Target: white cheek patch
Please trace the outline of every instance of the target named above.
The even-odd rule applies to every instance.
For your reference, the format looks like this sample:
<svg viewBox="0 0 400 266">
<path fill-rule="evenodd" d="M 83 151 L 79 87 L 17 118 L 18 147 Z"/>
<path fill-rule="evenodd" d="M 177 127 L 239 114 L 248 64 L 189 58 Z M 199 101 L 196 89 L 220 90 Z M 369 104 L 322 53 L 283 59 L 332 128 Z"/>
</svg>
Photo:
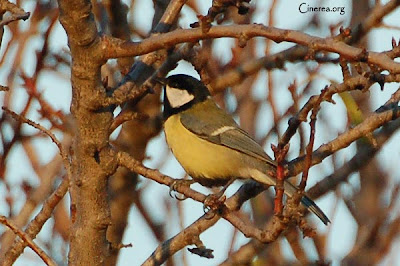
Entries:
<svg viewBox="0 0 400 266">
<path fill-rule="evenodd" d="M 180 107 L 193 100 L 194 99 L 194 95 L 190 94 L 188 91 L 174 88 L 167 85 L 166 88 L 166 95 L 170 104 L 172 108 L 176 108 Z"/>
</svg>

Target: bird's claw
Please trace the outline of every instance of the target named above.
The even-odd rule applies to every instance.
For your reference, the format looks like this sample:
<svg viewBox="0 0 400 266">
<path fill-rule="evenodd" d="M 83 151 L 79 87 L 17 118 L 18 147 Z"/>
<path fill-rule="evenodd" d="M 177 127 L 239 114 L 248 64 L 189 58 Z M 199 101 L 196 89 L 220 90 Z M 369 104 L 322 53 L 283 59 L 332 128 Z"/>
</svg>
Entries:
<svg viewBox="0 0 400 266">
<path fill-rule="evenodd" d="M 219 210 L 221 206 L 222 205 L 223 205 L 226 199 L 226 196 L 224 195 L 220 195 L 220 193 L 216 193 L 218 194 L 211 194 L 207 196 L 203 203 L 203 210 L 207 217 L 205 218 L 210 219 L 212 219 Z"/>
<path fill-rule="evenodd" d="M 186 199 L 187 197 L 182 194 L 181 194 L 177 191 L 179 187 L 184 186 L 190 187 L 191 184 L 195 182 L 192 180 L 175 180 L 170 186 L 169 193 L 170 197 L 172 197 L 176 199 L 181 201 Z M 173 195 L 172 192 L 174 191 L 177 193 Z M 177 196 L 179 195 L 182 195 L 182 197 Z"/>
</svg>

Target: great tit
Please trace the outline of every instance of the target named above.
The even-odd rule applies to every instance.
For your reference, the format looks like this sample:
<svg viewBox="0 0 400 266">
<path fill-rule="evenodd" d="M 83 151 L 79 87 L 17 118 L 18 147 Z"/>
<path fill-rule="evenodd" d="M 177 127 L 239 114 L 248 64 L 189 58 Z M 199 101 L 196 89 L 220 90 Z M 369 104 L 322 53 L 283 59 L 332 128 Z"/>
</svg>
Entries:
<svg viewBox="0 0 400 266">
<path fill-rule="evenodd" d="M 252 179 L 262 184 L 270 186 L 276 185 L 276 180 L 269 173 L 274 170 L 278 164 L 267 155 L 263 149 L 248 133 L 241 129 L 231 116 L 223 110 L 213 101 L 207 88 L 202 82 L 193 77 L 182 74 L 169 76 L 164 82 L 164 129 L 167 143 L 178 161 L 189 175 L 197 182 L 208 187 L 225 185 L 235 179 Z M 323 223 L 327 225 L 330 221 L 320 208 L 307 196 L 303 195 L 301 201 L 303 205 L 320 218 Z M 290 198 L 298 189 L 289 182 L 284 181 L 284 191 Z"/>
</svg>

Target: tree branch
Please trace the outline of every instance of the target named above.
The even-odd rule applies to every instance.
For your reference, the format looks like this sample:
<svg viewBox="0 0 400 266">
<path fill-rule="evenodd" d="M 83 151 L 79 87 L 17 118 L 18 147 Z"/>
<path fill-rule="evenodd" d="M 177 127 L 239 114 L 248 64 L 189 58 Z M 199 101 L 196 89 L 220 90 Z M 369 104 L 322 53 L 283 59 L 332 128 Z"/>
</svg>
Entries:
<svg viewBox="0 0 400 266">
<path fill-rule="evenodd" d="M 41 248 L 34 243 L 32 238 L 27 234 L 21 230 L 11 222 L 7 220 L 7 218 L 3 216 L 0 216 L 0 223 L 1 223 L 10 228 L 14 233 L 20 237 L 22 241 L 32 249 L 46 264 L 51 266 L 55 266 L 57 265 Z"/>
<path fill-rule="evenodd" d="M 115 58 L 129 56 L 135 56 L 144 54 L 158 50 L 168 48 L 180 43 L 187 42 L 195 42 L 206 39 L 228 37 L 248 40 L 255 37 L 264 37 L 279 43 L 284 41 L 291 42 L 306 46 L 315 51 L 324 51 L 336 53 L 349 61 L 362 61 L 379 67 L 392 73 L 400 73 L 400 64 L 394 61 L 386 55 L 375 52 L 371 52 L 345 44 L 337 41 L 333 38 L 321 38 L 297 31 L 280 29 L 257 24 L 258 25 L 240 25 L 218 26 L 213 26 L 208 32 L 204 33 L 201 28 L 195 29 L 180 29 L 160 35 L 150 37 L 139 43 L 135 42 L 125 41 L 109 37 L 104 37 L 108 44 L 104 49 L 104 53 L 105 59 Z"/>
<path fill-rule="evenodd" d="M 348 131 L 340 135 L 335 139 L 325 144 L 321 145 L 318 149 L 313 152 L 312 159 L 312 165 L 318 164 L 324 159 L 335 152 L 348 146 L 353 142 L 358 139 L 363 137 L 367 134 L 372 132 L 385 124 L 400 117 L 400 106 L 395 106 L 384 110 L 378 110 L 373 114 L 366 118 L 364 121 Z M 293 160 L 288 164 L 289 174 L 288 176 L 294 176 L 302 171 L 305 157 L 302 156 Z"/>
<path fill-rule="evenodd" d="M 28 225 L 25 231 L 28 236 L 33 239 L 35 238 L 42 228 L 45 222 L 50 218 L 55 207 L 65 195 L 68 189 L 69 179 L 65 178 L 58 187 L 52 194 L 44 203 L 40 211 L 32 221 Z M 1 264 L 5 266 L 12 265 L 15 261 L 20 255 L 23 251 L 27 244 L 23 241 L 19 239 L 16 239 L 11 247 L 5 255 L 5 259 Z"/>
</svg>

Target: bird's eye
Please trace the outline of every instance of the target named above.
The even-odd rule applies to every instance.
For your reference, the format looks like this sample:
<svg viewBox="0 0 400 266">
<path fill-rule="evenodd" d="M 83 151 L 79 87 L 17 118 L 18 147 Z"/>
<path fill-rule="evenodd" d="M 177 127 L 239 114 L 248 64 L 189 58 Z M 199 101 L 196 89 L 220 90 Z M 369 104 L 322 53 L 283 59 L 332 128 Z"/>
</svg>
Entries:
<svg viewBox="0 0 400 266">
<path fill-rule="evenodd" d="M 177 108 L 182 106 L 188 103 L 194 99 L 194 95 L 189 93 L 187 90 L 178 89 L 167 85 L 166 88 L 166 96 L 172 108 Z"/>
</svg>

